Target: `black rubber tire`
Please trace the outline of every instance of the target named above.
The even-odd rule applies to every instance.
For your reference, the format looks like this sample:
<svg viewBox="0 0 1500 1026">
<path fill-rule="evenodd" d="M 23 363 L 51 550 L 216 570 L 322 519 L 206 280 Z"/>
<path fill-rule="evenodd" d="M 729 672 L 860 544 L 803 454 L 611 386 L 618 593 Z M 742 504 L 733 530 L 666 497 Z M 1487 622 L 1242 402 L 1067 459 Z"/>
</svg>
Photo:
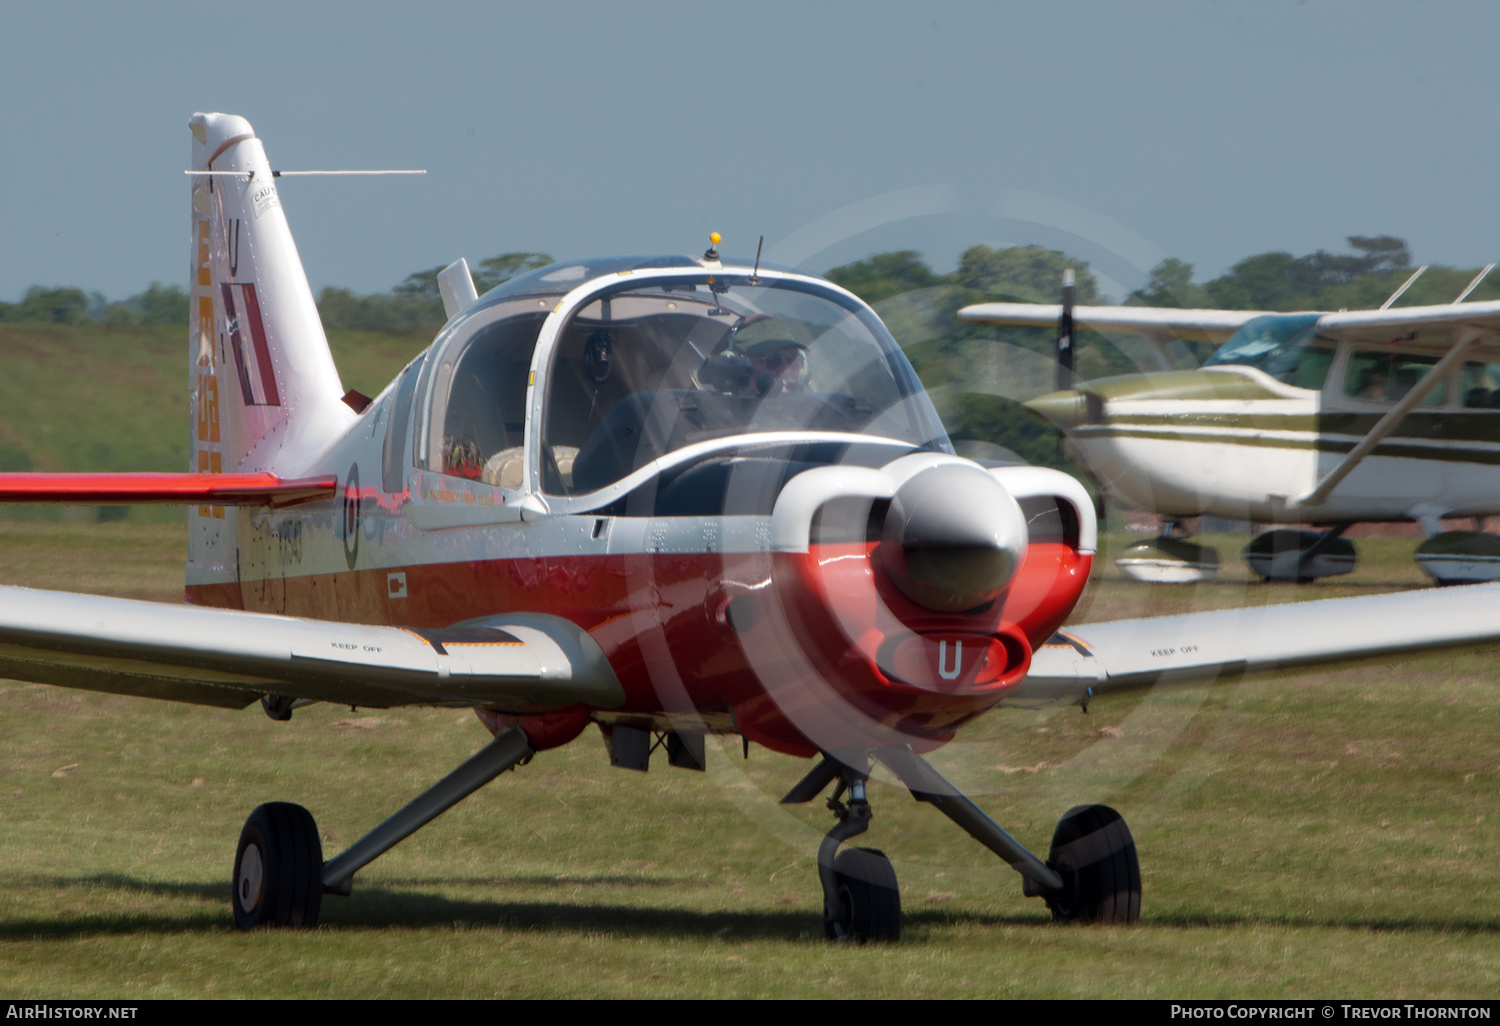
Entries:
<svg viewBox="0 0 1500 1026">
<path fill-rule="evenodd" d="M 846 914 L 842 920 L 836 922 L 825 914 L 825 935 L 832 940 L 850 940 L 860 944 L 871 942 L 894 942 L 899 940 L 901 927 L 901 912 L 899 890 L 896 875 L 889 859 L 879 849 L 853 848 L 841 851 L 834 860 L 834 875 Z"/>
<path fill-rule="evenodd" d="M 310 813 L 300 805 L 276 802 L 258 806 L 247 819 L 239 839 L 232 878 L 232 903 L 236 928 L 247 931 L 261 926 L 308 928 L 316 926 L 322 897 L 322 849 L 316 825 Z"/>
<path fill-rule="evenodd" d="M 1046 902 L 1056 921 L 1089 923 L 1094 922 L 1129 925 L 1137 923 L 1140 911 L 1141 879 L 1136 847 L 1127 825 L 1118 812 L 1104 805 L 1088 805 L 1071 808 L 1059 822 L 1054 834 L 1047 864 L 1064 879 L 1063 889 L 1046 894 Z"/>
</svg>

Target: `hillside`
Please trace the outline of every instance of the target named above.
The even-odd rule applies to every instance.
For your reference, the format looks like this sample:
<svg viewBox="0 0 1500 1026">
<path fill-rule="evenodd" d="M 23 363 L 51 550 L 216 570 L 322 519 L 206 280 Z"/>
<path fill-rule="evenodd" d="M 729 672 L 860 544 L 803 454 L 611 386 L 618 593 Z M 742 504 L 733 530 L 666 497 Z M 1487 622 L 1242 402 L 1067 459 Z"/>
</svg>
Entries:
<svg viewBox="0 0 1500 1026">
<path fill-rule="evenodd" d="M 186 470 L 188 466 L 187 330 L 179 327 L 40 324 L 0 324 L 0 470 L 89 471 Z M 372 396 L 379 392 L 411 357 L 430 341 L 430 335 L 338 331 L 330 333 L 330 344 L 345 385 Z M 53 508 L 12 507 L 0 510 L 0 517 L 53 520 L 63 513 Z M 179 514 L 173 509 L 135 508 L 128 518 L 149 521 L 176 520 Z M 116 519 L 124 510 L 110 510 L 102 516 Z"/>
</svg>

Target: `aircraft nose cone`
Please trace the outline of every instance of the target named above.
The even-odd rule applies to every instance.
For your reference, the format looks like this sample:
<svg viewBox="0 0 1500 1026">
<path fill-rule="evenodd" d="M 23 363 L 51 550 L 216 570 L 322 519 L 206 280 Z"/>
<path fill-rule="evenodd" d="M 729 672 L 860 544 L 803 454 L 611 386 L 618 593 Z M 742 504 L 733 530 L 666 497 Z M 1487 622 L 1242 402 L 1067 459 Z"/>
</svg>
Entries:
<svg viewBox="0 0 1500 1026">
<path fill-rule="evenodd" d="M 1026 520 L 1016 501 L 1002 485 L 976 465 L 948 464 L 924 470 L 903 483 L 893 499 L 882 530 L 881 559 L 887 573 L 904 595 L 925 608 L 948 612 L 968 610 L 992 600 L 1011 581 L 1025 556 L 1027 533 Z"/>
<path fill-rule="evenodd" d="M 1034 398 L 1024 403 L 1027 408 L 1040 415 L 1062 431 L 1068 431 L 1083 424 L 1097 422 L 1101 417 L 1091 409 L 1088 394 L 1077 389 L 1050 393 Z"/>
</svg>

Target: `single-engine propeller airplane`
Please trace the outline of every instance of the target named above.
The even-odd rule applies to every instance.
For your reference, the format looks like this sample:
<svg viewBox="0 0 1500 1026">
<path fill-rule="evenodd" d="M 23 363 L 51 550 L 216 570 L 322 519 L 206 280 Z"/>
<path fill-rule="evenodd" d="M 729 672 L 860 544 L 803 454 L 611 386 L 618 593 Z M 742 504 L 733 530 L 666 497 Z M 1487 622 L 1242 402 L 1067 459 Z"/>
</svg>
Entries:
<svg viewBox="0 0 1500 1026">
<path fill-rule="evenodd" d="M 1439 584 L 1464 583 L 1500 578 L 1500 536 L 1482 532 L 1483 519 L 1500 513 L 1500 339 L 1500 301 L 1463 303 L 1488 268 L 1451 305 L 1391 308 L 1417 273 L 1379 310 L 1293 313 L 1136 307 L 1079 307 L 1013 303 L 977 304 L 958 311 L 962 321 L 1009 326 L 1052 326 L 1074 321 L 1101 331 L 1144 334 L 1155 345 L 1163 370 L 1084 382 L 1075 388 L 1060 377 L 1059 390 L 1026 403 L 1066 433 L 1067 441 L 1110 496 L 1128 506 L 1164 515 L 1163 536 L 1128 548 L 1117 561 L 1124 572 L 1140 580 L 1179 584 L 1213 578 L 1220 564 L 1216 551 L 1185 538 L 1184 521 L 1201 514 L 1271 524 L 1316 524 L 1321 530 L 1272 529 L 1252 540 L 1242 555 L 1263 579 L 1304 581 L 1353 571 L 1357 552 L 1343 532 L 1357 522 L 1416 521 L 1428 536 L 1415 552 L 1417 561 Z M 1163 345 L 1177 338 L 1223 343 L 1197 370 L 1172 370 Z M 1444 530 L 1443 518 L 1473 517 L 1482 522 L 1472 531 Z"/>
<path fill-rule="evenodd" d="M 1057 633 L 1086 585 L 1097 540 L 1093 505 L 1073 477 L 1023 465 L 984 466 L 955 455 L 925 392 L 880 320 L 853 295 L 809 274 L 721 258 L 714 245 L 701 257 L 618 258 L 549 265 L 478 296 L 462 260 L 440 276 L 449 320 L 431 345 L 373 400 L 342 389 L 260 140 L 242 117 L 202 113 L 193 117 L 190 347 L 192 473 L 0 475 L 0 497 L 12 502 L 177 503 L 190 507 L 185 606 L 0 587 L 0 676 L 238 709 L 258 702 L 273 721 L 309 702 L 473 708 L 494 740 L 340 855 L 325 860 L 311 813 L 278 801 L 251 811 L 234 855 L 233 912 L 238 927 L 314 925 L 325 893 L 348 895 L 360 868 L 499 774 L 598 725 L 616 766 L 645 771 L 656 741 L 675 767 L 703 768 L 707 733 L 735 734 L 780 752 L 819 760 L 783 801 L 809 802 L 827 790 L 835 821 L 817 857 L 829 938 L 898 938 L 901 902 L 891 861 L 875 849 L 837 849 L 870 827 L 868 777 L 875 761 L 1009 864 L 1060 920 L 1136 921 L 1141 874 L 1126 822 L 1105 805 L 1079 805 L 1061 819 L 1046 859 L 1033 855 L 923 759 L 1001 701 L 1079 701 L 1113 689 L 1500 637 L 1494 602 L 1442 591 L 1091 625 Z"/>
</svg>

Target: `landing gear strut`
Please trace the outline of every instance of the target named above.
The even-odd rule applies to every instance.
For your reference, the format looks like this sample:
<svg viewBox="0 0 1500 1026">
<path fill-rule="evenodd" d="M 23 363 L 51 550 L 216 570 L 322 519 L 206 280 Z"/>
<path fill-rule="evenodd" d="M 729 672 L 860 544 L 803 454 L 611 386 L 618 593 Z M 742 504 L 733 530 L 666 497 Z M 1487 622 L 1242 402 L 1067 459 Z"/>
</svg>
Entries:
<svg viewBox="0 0 1500 1026">
<path fill-rule="evenodd" d="M 907 746 L 826 755 L 783 799 L 784 804 L 809 802 L 836 780 L 839 785 L 827 804 L 839 819 L 819 848 L 819 873 L 825 900 L 825 931 L 830 939 L 897 940 L 900 932 L 900 901 L 894 869 L 883 853 L 870 849 L 853 849 L 834 855 L 841 843 L 868 830 L 870 811 L 865 791 L 870 755 L 890 768 L 918 801 L 933 805 L 1021 874 L 1026 897 L 1043 897 L 1056 920 L 1133 924 L 1139 919 L 1141 883 L 1136 847 L 1122 816 L 1102 804 L 1071 808 L 1058 824 L 1047 861 L 1043 863 Z"/>
<path fill-rule="evenodd" d="M 866 795 L 868 759 L 862 753 L 845 756 L 865 769 L 826 757 L 782 800 L 784 804 L 808 802 L 836 779 L 839 784 L 826 804 L 838 820 L 820 844 L 818 856 L 819 876 L 824 895 L 824 934 L 831 940 L 858 942 L 893 942 L 899 939 L 901 920 L 899 889 L 893 867 L 883 852 L 865 847 L 836 851 L 843 842 L 867 831 L 872 813 Z M 847 792 L 848 802 L 841 801 Z"/>
<path fill-rule="evenodd" d="M 507 770 L 528 761 L 534 753 L 524 732 L 514 728 L 502 731 L 489 744 L 335 858 L 324 863 L 314 817 L 299 805 L 272 802 L 255 809 L 245 824 L 237 850 L 233 875 L 235 923 L 243 931 L 260 926 L 315 927 L 323 893 L 349 896 L 355 873 L 449 808 Z"/>
</svg>

